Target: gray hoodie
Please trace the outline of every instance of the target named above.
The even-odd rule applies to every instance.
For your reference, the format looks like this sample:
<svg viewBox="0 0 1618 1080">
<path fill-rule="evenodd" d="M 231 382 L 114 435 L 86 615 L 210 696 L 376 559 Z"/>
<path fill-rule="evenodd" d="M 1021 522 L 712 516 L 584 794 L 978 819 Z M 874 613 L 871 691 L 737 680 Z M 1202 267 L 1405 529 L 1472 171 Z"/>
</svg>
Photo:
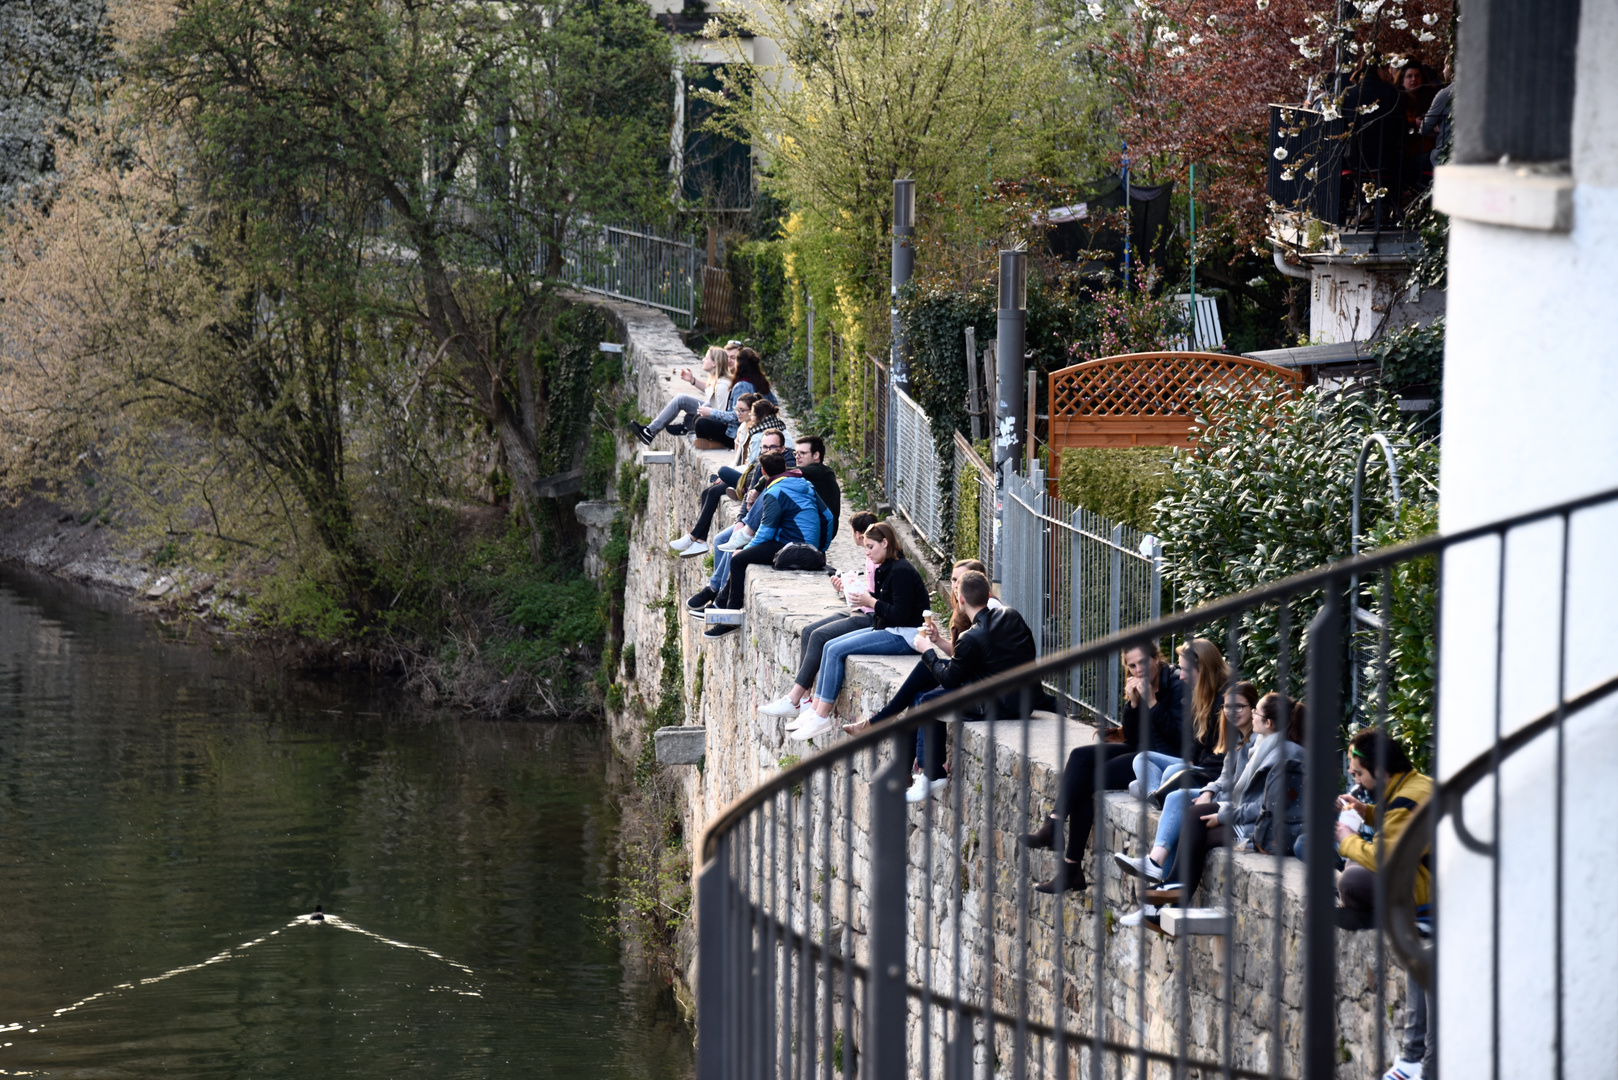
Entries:
<svg viewBox="0 0 1618 1080">
<path fill-rule="evenodd" d="M 1212 791 L 1218 801 L 1218 823 L 1232 826 L 1240 839 L 1248 838 L 1262 811 L 1266 778 L 1273 767 L 1286 761 L 1303 761 L 1303 747 L 1286 739 L 1284 733 L 1277 732 L 1263 737 L 1255 744 L 1251 737 L 1226 758 L 1226 766 L 1219 779 L 1205 790 Z"/>
</svg>

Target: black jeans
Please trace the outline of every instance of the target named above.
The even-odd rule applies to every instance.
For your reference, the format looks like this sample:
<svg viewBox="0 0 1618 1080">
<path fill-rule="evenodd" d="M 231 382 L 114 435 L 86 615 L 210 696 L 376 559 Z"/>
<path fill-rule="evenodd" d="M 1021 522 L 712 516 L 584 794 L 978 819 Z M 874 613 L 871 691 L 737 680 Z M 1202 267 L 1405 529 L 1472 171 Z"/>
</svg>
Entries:
<svg viewBox="0 0 1618 1080">
<path fill-rule="evenodd" d="M 834 614 L 807 627 L 801 634 L 800 664 L 794 685 L 812 690 L 819 670 L 826 642 L 849 633 L 872 628 L 873 616 L 860 612 Z"/>
<path fill-rule="evenodd" d="M 942 689 L 926 664 L 918 662 L 885 706 L 869 718 L 873 724 L 895 716 L 919 703 L 922 698 L 933 696 Z M 919 762 L 930 781 L 946 776 L 944 767 L 947 726 L 943 721 L 927 721 L 918 728 L 916 742 L 916 753 L 912 760 L 912 769 Z"/>
<path fill-rule="evenodd" d="M 727 431 L 728 426 L 726 422 L 717 420 L 710 416 L 698 416 L 691 429 L 696 437 L 719 443 L 728 448 L 734 448 L 735 444 L 732 436 Z"/>
<path fill-rule="evenodd" d="M 1195 806 L 1187 806 L 1181 827 L 1180 849 L 1183 861 L 1177 862 L 1176 876 L 1182 884 L 1180 907 L 1189 907 L 1205 871 L 1208 853 L 1212 848 L 1229 846 L 1232 829 L 1220 824 L 1206 825 Z"/>
<path fill-rule="evenodd" d="M 721 482 L 717 482 L 705 489 L 700 497 L 700 510 L 698 518 L 691 530 L 691 536 L 698 541 L 707 540 L 713 518 L 728 487 Z"/>
<path fill-rule="evenodd" d="M 784 545 L 775 541 L 767 541 L 744 548 L 731 558 L 729 579 L 715 602 L 715 606 L 724 609 L 738 609 L 745 598 L 745 578 L 747 567 L 756 564 L 769 565 Z"/>
<path fill-rule="evenodd" d="M 1357 863 L 1350 861 L 1340 875 L 1338 882 L 1338 891 L 1342 906 L 1363 911 L 1373 911 L 1375 904 L 1375 873 Z"/>
<path fill-rule="evenodd" d="M 1133 759 L 1139 748 L 1125 744 L 1101 743 L 1077 748 L 1070 753 L 1064 773 L 1063 783 L 1068 819 L 1066 858 L 1074 862 L 1080 862 L 1094 824 L 1096 785 L 1096 758 L 1103 758 L 1103 790 L 1125 790 L 1134 778 Z"/>
</svg>

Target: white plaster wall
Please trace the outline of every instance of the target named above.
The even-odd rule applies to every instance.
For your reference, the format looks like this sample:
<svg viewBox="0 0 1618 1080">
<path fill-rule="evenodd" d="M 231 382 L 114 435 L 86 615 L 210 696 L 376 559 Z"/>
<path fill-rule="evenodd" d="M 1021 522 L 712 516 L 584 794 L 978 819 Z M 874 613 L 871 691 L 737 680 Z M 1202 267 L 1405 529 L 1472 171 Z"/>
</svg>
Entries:
<svg viewBox="0 0 1618 1080">
<path fill-rule="evenodd" d="M 1452 221 L 1440 508 L 1446 533 L 1618 485 L 1618 347 L 1614 340 L 1613 282 L 1618 281 L 1618 76 L 1610 59 L 1618 45 L 1618 15 L 1613 4 L 1585 4 L 1581 28 L 1575 132 L 1575 213 L 1572 233 L 1555 234 Z M 1555 979 L 1554 896 L 1555 742 L 1544 740 L 1511 760 L 1503 771 L 1498 955 L 1491 861 L 1465 850 L 1447 829 L 1440 837 L 1440 1061 L 1448 1077 L 1490 1076 L 1525 1077 L 1553 1076 Z M 1496 727 L 1508 732 L 1553 705 L 1557 694 L 1561 527 L 1554 521 L 1513 534 L 1505 551 L 1504 612 L 1499 607 L 1501 548 L 1491 537 L 1454 553 L 1446 562 L 1439 742 L 1439 773 L 1448 775 L 1490 746 Z M 1618 1076 L 1618 924 L 1597 914 L 1618 884 L 1607 795 L 1618 766 L 1618 703 L 1610 700 L 1569 721 L 1563 800 L 1567 816 L 1563 947 L 1566 1075 Z M 1609 562 L 1618 538 L 1618 508 L 1576 517 L 1569 540 L 1566 687 L 1571 694 L 1611 676 L 1618 667 L 1618 583 Z M 1466 822 L 1477 836 L 1490 839 L 1493 793 L 1487 781 L 1467 799 Z"/>
</svg>

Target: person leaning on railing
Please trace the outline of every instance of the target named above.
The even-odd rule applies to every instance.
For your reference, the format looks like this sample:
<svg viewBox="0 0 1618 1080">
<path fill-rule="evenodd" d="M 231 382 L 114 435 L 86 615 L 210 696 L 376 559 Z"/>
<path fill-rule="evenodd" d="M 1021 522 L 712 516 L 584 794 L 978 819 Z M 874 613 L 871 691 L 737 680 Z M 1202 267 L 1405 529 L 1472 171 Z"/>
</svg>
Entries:
<svg viewBox="0 0 1618 1080">
<path fill-rule="evenodd" d="M 671 399 L 649 426 L 632 421 L 629 426 L 630 430 L 644 445 L 651 446 L 658 433 L 665 430 L 674 435 L 684 435 L 692 426 L 702 406 L 713 407 L 729 400 L 731 356 L 724 347 L 711 346 L 706 351 L 700 367 L 707 377 L 703 381 L 689 368 L 681 368 L 677 377 L 704 391 L 702 398 L 689 394 L 678 394 Z M 683 413 L 686 419 L 678 425 L 673 422 Z"/>
<path fill-rule="evenodd" d="M 1255 741 L 1252 737 L 1254 708 L 1259 700 L 1258 690 L 1251 682 L 1243 681 L 1230 688 L 1218 726 L 1219 738 L 1216 751 L 1223 756 L 1220 775 L 1198 791 L 1175 788 L 1165 796 L 1151 852 L 1146 857 L 1133 857 L 1124 852 L 1114 852 L 1114 860 L 1124 872 L 1143 878 L 1154 885 L 1168 879 L 1174 868 L 1183 821 L 1189 803 L 1198 806 L 1230 800 L 1236 779 L 1243 773 Z"/>
<path fill-rule="evenodd" d="M 1356 733 L 1349 746 L 1349 769 L 1352 779 L 1382 805 L 1381 841 L 1383 853 L 1389 855 L 1420 805 L 1432 795 L 1433 779 L 1416 770 L 1400 744 L 1380 730 L 1368 728 Z M 1373 928 L 1378 854 L 1376 839 L 1361 835 L 1375 824 L 1375 808 L 1345 793 L 1336 800 L 1340 811 L 1357 813 L 1364 827 L 1359 828 L 1340 822 L 1335 827 L 1337 853 L 1348 861 L 1337 883 L 1341 906 L 1336 913 L 1339 927 L 1352 930 Z M 1432 1011 L 1432 1001 L 1413 975 L 1407 974 L 1407 1013 L 1399 1057 L 1385 1076 L 1385 1080 L 1420 1080 L 1433 1077 L 1436 1045 L 1428 1026 Z M 1415 894 L 1418 918 L 1426 918 L 1432 890 L 1427 856 L 1417 871 Z"/>
<path fill-rule="evenodd" d="M 1179 673 L 1163 663 L 1155 640 L 1126 650 L 1125 660 L 1129 674 L 1125 684 L 1126 702 L 1119 727 L 1105 730 L 1102 742 L 1074 749 L 1066 762 L 1058 805 L 1066 807 L 1068 822 L 1066 852 L 1053 879 L 1035 885 L 1037 891 L 1047 893 L 1088 888 L 1081 860 L 1093 827 L 1095 814 L 1097 757 L 1102 759 L 1102 790 L 1123 791 L 1134 778 L 1133 757 L 1145 739 L 1145 749 L 1172 755 L 1180 750 L 1183 708 L 1183 686 Z M 1053 812 L 1036 832 L 1024 834 L 1018 839 L 1030 848 L 1052 849 L 1057 815 Z"/>
<path fill-rule="evenodd" d="M 833 730 L 832 714 L 845 677 L 845 659 L 856 654 L 903 656 L 911 651 L 910 641 L 920 629 L 928 602 L 927 586 L 914 566 L 904 557 L 893 527 L 883 521 L 869 526 L 864 537 L 869 559 L 877 565 L 873 593 L 857 587 L 845 587 L 850 606 L 873 608 L 873 628 L 837 637 L 825 644 L 812 698 L 796 718 L 784 728 L 794 740 L 806 741 Z"/>
<path fill-rule="evenodd" d="M 1136 780 L 1127 787 L 1132 796 L 1147 798 L 1155 808 L 1161 808 L 1169 791 L 1182 786 L 1199 787 L 1217 778 L 1223 766 L 1223 732 L 1217 715 L 1219 702 L 1229 679 L 1229 669 L 1219 649 L 1208 639 L 1196 638 L 1182 645 L 1178 653 L 1181 673 L 1193 673 L 1192 710 L 1193 739 L 1189 764 L 1177 750 L 1173 755 L 1148 750 L 1137 755 L 1133 763 Z"/>
</svg>

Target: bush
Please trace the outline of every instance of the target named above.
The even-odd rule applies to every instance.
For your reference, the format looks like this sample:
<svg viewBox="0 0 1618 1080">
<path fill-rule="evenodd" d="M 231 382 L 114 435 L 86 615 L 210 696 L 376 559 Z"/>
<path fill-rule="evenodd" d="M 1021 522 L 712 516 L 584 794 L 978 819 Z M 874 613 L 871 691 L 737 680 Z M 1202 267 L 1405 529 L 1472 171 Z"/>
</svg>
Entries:
<svg viewBox="0 0 1618 1080">
<path fill-rule="evenodd" d="M 1311 388 L 1292 398 L 1218 396 L 1203 402 L 1197 450 L 1176 456 L 1172 469 L 1175 486 L 1155 508 L 1155 527 L 1165 547 L 1166 574 L 1187 609 L 1346 557 L 1350 550 L 1351 496 L 1358 454 L 1366 436 L 1380 430 L 1400 445 L 1401 484 L 1409 505 L 1436 499 L 1437 444 L 1420 442 L 1415 422 L 1400 414 L 1391 398 L 1333 397 Z M 1264 689 L 1273 688 L 1281 643 L 1276 609 L 1268 608 L 1243 615 L 1241 671 Z M 1302 637 L 1319 597 L 1295 598 L 1287 638 L 1292 692 L 1297 695 L 1303 682 Z M 1374 523 L 1390 516 L 1389 489 L 1379 454 L 1368 468 L 1362 503 L 1362 522 Z M 1215 642 L 1224 643 L 1225 627 L 1206 629 Z"/>
<path fill-rule="evenodd" d="M 1436 667 L 1437 561 L 1432 555 L 1397 564 L 1390 570 L 1388 684 L 1386 730 L 1404 749 L 1419 771 L 1430 772 L 1433 741 Z M 1372 550 L 1420 538 L 1438 531 L 1437 506 L 1429 502 L 1404 503 L 1397 523 L 1390 518 L 1380 522 L 1370 531 L 1365 547 Z M 1357 719 L 1370 725 L 1378 719 L 1378 689 L 1381 676 L 1374 658 L 1379 635 L 1363 632 L 1359 643 L 1373 659 L 1362 670 L 1364 713 Z M 1379 576 L 1370 582 L 1370 610 L 1382 614 L 1383 586 Z"/>
<path fill-rule="evenodd" d="M 1061 455 L 1058 494 L 1065 501 L 1143 530 L 1153 528 L 1154 507 L 1170 490 L 1174 483 L 1172 468 L 1175 450 L 1165 447 L 1125 447 L 1121 448 L 1066 448 Z"/>
<path fill-rule="evenodd" d="M 1410 326 L 1389 335 L 1377 344 L 1375 352 L 1381 368 L 1380 383 L 1386 391 L 1397 396 L 1432 398 L 1438 406 L 1442 384 L 1445 331 L 1444 319 L 1440 318 L 1427 327 Z"/>
</svg>

